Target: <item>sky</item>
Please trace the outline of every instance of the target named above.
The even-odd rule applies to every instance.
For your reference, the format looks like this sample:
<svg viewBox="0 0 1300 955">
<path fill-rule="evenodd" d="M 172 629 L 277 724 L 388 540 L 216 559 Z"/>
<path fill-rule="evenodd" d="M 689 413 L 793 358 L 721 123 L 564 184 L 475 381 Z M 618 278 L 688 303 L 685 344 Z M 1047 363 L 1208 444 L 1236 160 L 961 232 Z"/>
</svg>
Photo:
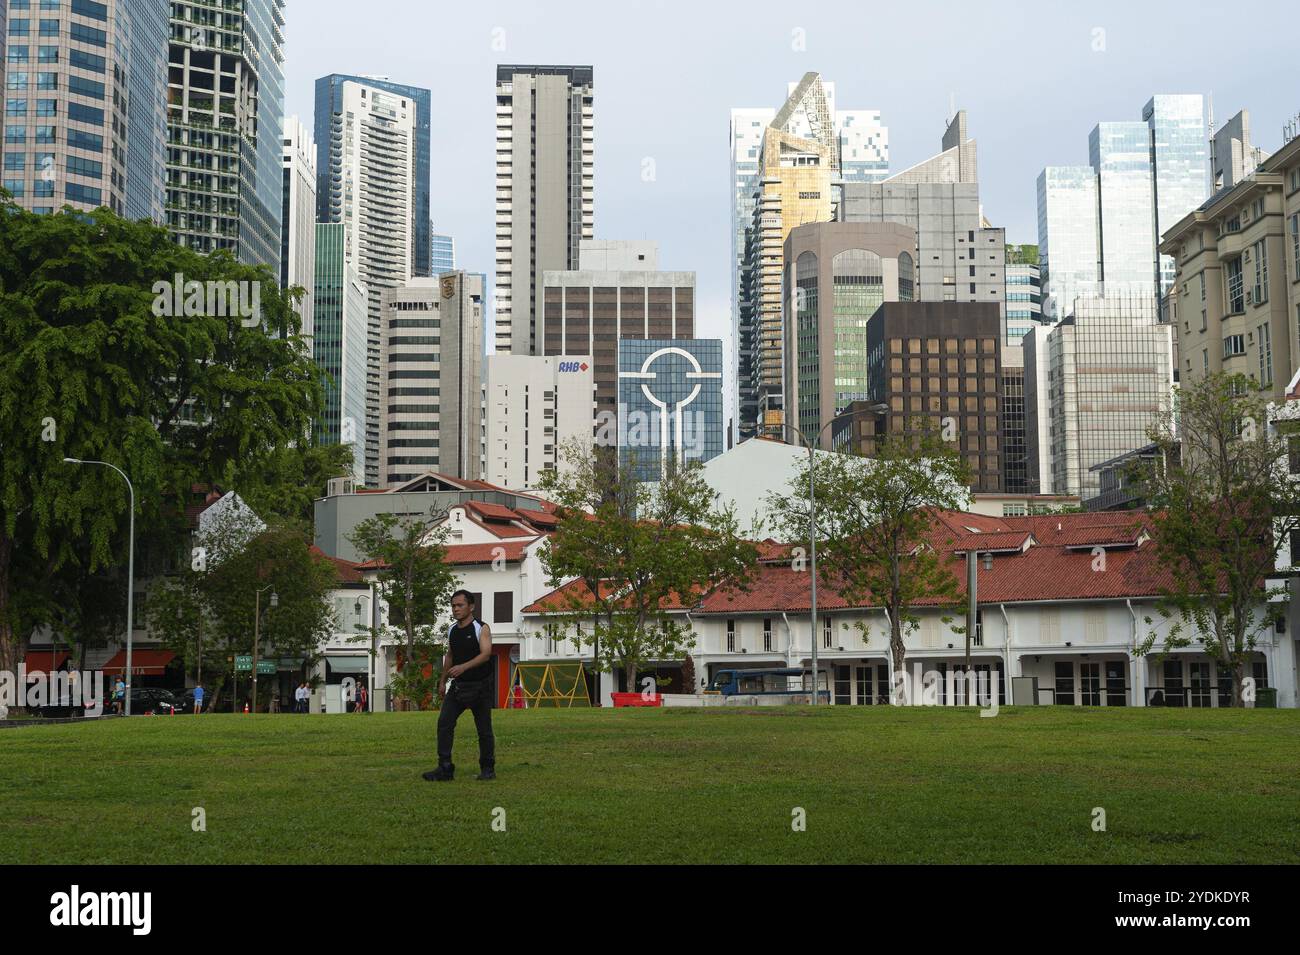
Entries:
<svg viewBox="0 0 1300 955">
<path fill-rule="evenodd" d="M 813 70 L 834 83 L 840 109 L 879 109 L 889 130 L 891 171 L 900 171 L 937 152 L 952 101 L 967 110 L 969 134 L 977 140 L 983 214 L 1014 243 L 1037 242 L 1036 179 L 1044 165 L 1088 164 L 1088 132 L 1101 120 L 1141 120 L 1141 109 L 1153 93 L 1205 93 L 1220 125 L 1242 108 L 1250 110 L 1254 143 L 1271 152 L 1281 144 L 1283 123 L 1300 112 L 1290 3 L 1256 2 L 1235 22 L 1221 3 L 1196 2 L 922 2 L 629 2 L 585 4 L 551 2 L 439 3 L 417 0 L 287 0 L 286 111 L 312 126 L 314 81 L 331 72 L 381 75 L 433 90 L 431 200 L 435 231 L 454 236 L 458 267 L 491 274 L 494 260 L 495 67 L 499 63 L 594 66 L 596 238 L 657 240 L 662 268 L 697 272 L 697 336 L 730 339 L 731 183 L 728 124 L 732 107 L 780 106 L 788 83 Z"/>
</svg>

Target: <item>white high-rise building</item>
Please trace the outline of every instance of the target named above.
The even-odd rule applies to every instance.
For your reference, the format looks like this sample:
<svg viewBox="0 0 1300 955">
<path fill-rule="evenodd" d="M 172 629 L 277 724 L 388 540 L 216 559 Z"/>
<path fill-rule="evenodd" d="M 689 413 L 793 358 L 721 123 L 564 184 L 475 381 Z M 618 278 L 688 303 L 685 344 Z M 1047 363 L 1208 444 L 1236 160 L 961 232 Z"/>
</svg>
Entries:
<svg viewBox="0 0 1300 955">
<path fill-rule="evenodd" d="M 563 466 L 565 450 L 575 443 L 589 450 L 592 446 L 595 398 L 594 371 L 591 355 L 533 356 L 497 354 L 487 356 L 483 395 L 482 480 L 516 491 L 535 491 L 544 472 Z"/>
<path fill-rule="evenodd" d="M 528 355 L 541 353 L 539 326 L 544 272 L 578 269 L 580 240 L 594 238 L 594 137 L 593 70 L 591 66 L 543 66 L 499 65 L 496 80 L 496 214 L 495 351 Z"/>
<path fill-rule="evenodd" d="M 466 480 L 478 480 L 481 461 L 484 289 L 480 275 L 458 271 L 434 277 L 417 277 L 382 293 L 382 338 L 380 440 L 380 486 L 392 486 L 407 482 L 430 470 Z"/>
<path fill-rule="evenodd" d="M 379 374 L 381 359 L 380 330 L 383 290 L 401 287 L 415 274 L 412 253 L 415 222 L 413 180 L 416 173 L 417 110 L 414 100 L 360 81 L 349 80 L 342 82 L 338 109 L 331 117 L 329 220 L 344 224 L 345 257 L 355 268 L 369 295 L 368 383 L 365 435 L 367 486 L 381 485 L 380 438 L 381 384 Z"/>
<path fill-rule="evenodd" d="M 1042 292 L 1042 314 L 1045 320 L 1056 321 L 1069 315 L 1076 297 L 1097 295 L 1100 280 L 1099 267 L 1096 178 L 1090 166 L 1048 166 L 1038 175 L 1037 190 L 1040 276 Z"/>
<path fill-rule="evenodd" d="M 315 262 L 317 151 L 311 131 L 294 115 L 285 119 L 283 151 L 283 209 L 281 223 L 281 288 L 300 286 L 305 290 L 298 307 L 302 322 L 302 334 L 310 338 L 313 333 Z"/>
</svg>

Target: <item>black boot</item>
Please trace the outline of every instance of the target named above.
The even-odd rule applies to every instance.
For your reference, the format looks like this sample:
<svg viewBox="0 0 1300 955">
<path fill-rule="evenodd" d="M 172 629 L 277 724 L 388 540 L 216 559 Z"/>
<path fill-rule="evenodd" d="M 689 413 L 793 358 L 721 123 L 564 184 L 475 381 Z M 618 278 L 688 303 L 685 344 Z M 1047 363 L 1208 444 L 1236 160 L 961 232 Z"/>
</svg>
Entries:
<svg viewBox="0 0 1300 955">
<path fill-rule="evenodd" d="M 439 764 L 437 769 L 422 774 L 425 781 L 452 781 L 454 777 L 454 765 L 450 763 Z"/>
<path fill-rule="evenodd" d="M 486 781 L 495 779 L 494 764 L 481 764 L 480 772 L 475 779 Z"/>
</svg>

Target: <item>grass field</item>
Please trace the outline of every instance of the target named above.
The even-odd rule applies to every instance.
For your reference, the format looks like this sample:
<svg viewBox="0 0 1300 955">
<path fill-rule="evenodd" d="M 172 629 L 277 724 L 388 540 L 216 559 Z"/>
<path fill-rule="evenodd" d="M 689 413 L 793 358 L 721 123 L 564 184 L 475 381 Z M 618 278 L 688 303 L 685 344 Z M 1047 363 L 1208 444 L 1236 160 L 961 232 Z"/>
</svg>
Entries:
<svg viewBox="0 0 1300 955">
<path fill-rule="evenodd" d="M 156 717 L 0 730 L 0 863 L 144 863 L 729 862 L 1268 863 L 1300 860 L 1300 712 L 1293 710 L 1007 708 L 990 720 L 970 709 L 830 708 L 496 711 L 498 781 L 475 782 L 477 754 L 472 718 L 464 715 L 457 734 L 455 782 L 426 783 L 419 773 L 434 766 L 435 713 L 349 715 Z M 806 812 L 806 832 L 791 831 L 794 807 Z M 1106 832 L 1093 831 L 1093 807 L 1106 810 Z M 206 833 L 191 829 L 195 806 L 206 812 Z M 505 810 L 505 832 L 491 828 L 496 808 Z"/>
</svg>

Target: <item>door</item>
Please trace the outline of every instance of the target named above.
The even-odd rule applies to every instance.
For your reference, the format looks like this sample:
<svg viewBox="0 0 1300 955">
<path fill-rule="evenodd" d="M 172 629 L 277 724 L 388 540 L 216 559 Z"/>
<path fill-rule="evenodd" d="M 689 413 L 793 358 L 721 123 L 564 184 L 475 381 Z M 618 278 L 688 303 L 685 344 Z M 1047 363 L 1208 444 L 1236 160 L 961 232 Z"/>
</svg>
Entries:
<svg viewBox="0 0 1300 955">
<path fill-rule="evenodd" d="M 1125 684 L 1125 660 L 1113 660 L 1105 662 L 1106 706 L 1125 706 L 1127 702 L 1127 690 Z"/>
<path fill-rule="evenodd" d="M 1074 675 L 1073 661 L 1059 661 L 1054 664 L 1055 680 L 1055 704 L 1060 705 L 1075 705 Z"/>
<path fill-rule="evenodd" d="M 847 665 L 834 665 L 835 678 L 834 683 L 834 704 L 839 705 L 850 705 L 852 688 L 851 675 L 851 667 Z"/>
<path fill-rule="evenodd" d="M 1165 702 L 1167 706 L 1181 707 L 1185 705 L 1182 664 L 1182 660 L 1165 660 L 1163 667 L 1165 698 Z"/>
<path fill-rule="evenodd" d="M 1081 662 L 1079 666 L 1080 672 L 1080 691 L 1082 706 L 1101 706 L 1100 677 L 1100 664 L 1091 662 Z"/>
<path fill-rule="evenodd" d="M 1199 708 L 1210 707 L 1212 703 L 1210 668 L 1209 662 L 1192 662 L 1188 663 L 1190 682 L 1190 706 Z"/>
</svg>

